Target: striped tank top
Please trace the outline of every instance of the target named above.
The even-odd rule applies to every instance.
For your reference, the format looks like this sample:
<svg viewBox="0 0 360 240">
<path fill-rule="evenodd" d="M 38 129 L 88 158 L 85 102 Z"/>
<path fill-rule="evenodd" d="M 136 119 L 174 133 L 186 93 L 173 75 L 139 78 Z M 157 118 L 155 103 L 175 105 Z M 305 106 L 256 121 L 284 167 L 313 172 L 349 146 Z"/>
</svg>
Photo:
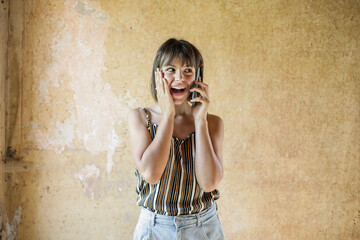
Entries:
<svg viewBox="0 0 360 240">
<path fill-rule="evenodd" d="M 172 216 L 198 213 L 207 208 L 213 205 L 220 195 L 217 189 L 211 192 L 204 192 L 197 182 L 195 174 L 195 131 L 183 140 L 172 136 L 170 153 L 166 167 L 158 183 L 156 184 L 148 184 L 136 168 L 135 173 L 138 180 L 136 191 L 138 195 L 137 201 L 137 205 L 141 206 L 151 211 L 159 214 Z M 151 122 L 148 110 L 142 107 L 147 119 L 147 127 L 151 135 L 151 138 L 154 139 L 158 126 L 157 124 Z"/>
</svg>

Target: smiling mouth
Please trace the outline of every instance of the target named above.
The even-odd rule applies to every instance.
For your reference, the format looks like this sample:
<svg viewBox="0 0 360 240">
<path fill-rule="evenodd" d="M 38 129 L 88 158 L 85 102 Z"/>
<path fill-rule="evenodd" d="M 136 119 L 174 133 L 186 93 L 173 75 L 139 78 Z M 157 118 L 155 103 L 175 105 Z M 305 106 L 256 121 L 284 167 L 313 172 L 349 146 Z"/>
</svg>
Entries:
<svg viewBox="0 0 360 240">
<path fill-rule="evenodd" d="M 182 88 L 174 87 L 176 88 L 171 88 L 171 91 L 176 94 L 182 94 L 185 90 L 185 88 L 180 87 Z"/>
</svg>

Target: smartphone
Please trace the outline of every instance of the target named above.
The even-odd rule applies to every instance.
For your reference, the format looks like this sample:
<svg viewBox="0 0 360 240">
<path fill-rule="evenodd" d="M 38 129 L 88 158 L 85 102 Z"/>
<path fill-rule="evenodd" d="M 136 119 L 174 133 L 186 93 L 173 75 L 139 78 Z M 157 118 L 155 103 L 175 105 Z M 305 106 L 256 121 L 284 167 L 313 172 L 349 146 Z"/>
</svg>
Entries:
<svg viewBox="0 0 360 240">
<path fill-rule="evenodd" d="M 190 88 L 199 87 L 199 85 L 195 83 L 199 81 L 199 77 L 201 76 L 201 69 L 202 68 L 198 67 L 196 72 L 196 76 L 195 81 L 192 87 Z M 199 93 L 195 91 L 193 92 L 192 93 L 191 99 L 194 99 L 200 96 L 200 93 Z M 196 104 L 196 102 L 193 102 L 192 105 L 193 108 Z M 202 82 L 202 78 L 200 78 L 201 83 Z"/>
</svg>

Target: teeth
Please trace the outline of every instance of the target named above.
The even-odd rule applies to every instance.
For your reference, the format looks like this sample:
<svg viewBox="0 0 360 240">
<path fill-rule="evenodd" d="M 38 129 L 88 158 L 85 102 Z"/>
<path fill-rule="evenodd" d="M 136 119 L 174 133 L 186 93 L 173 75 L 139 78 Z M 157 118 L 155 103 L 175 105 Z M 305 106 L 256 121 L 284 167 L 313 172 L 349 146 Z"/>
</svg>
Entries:
<svg viewBox="0 0 360 240">
<path fill-rule="evenodd" d="M 178 89 L 185 89 L 185 87 L 180 87 L 176 86 L 171 88 Z"/>
</svg>

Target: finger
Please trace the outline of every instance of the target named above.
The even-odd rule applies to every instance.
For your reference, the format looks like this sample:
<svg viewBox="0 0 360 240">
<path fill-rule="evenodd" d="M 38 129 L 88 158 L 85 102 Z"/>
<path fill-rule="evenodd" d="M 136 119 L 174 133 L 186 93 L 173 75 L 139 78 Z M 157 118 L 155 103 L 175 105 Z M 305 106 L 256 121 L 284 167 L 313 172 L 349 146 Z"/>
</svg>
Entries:
<svg viewBox="0 0 360 240">
<path fill-rule="evenodd" d="M 157 75 L 157 71 L 154 71 L 155 83 L 155 90 L 158 90 L 158 80 L 157 77 L 158 79 Z"/>
<path fill-rule="evenodd" d="M 164 78 L 162 70 L 159 69 L 159 77 L 161 82 L 163 83 Z M 163 84 L 163 86 L 164 86 L 164 85 Z"/>
<path fill-rule="evenodd" d="M 189 92 L 194 92 L 195 91 L 199 93 L 200 93 L 200 95 L 204 98 L 208 98 L 208 95 L 204 89 L 198 88 L 193 88 L 189 90 L 191 91 Z"/>
<path fill-rule="evenodd" d="M 157 69 L 155 72 L 154 70 L 155 80 L 155 87 L 158 93 L 159 91 L 159 87 L 158 74 Z"/>
<path fill-rule="evenodd" d="M 161 76 L 161 73 L 158 67 L 157 70 L 157 76 L 156 80 L 157 78 L 157 83 L 159 90 L 160 93 L 161 91 L 161 95 L 164 91 L 164 88 Z"/>
<path fill-rule="evenodd" d="M 167 81 L 166 82 L 165 78 L 162 78 L 162 82 L 164 90 L 164 91 L 165 94 L 169 94 L 170 90 L 169 92 L 169 87 Z"/>
<path fill-rule="evenodd" d="M 205 83 L 201 82 L 197 82 L 197 83 L 199 86 L 200 87 L 206 91 L 204 92 L 208 93 L 206 94 L 209 95 L 209 86 Z"/>
<path fill-rule="evenodd" d="M 166 92 L 167 88 L 167 82 L 165 78 L 163 78 L 162 73 L 163 72 L 159 72 L 160 76 L 160 81 L 161 81 L 164 93 Z"/>
<path fill-rule="evenodd" d="M 201 102 L 202 104 L 206 104 L 210 102 L 206 99 L 202 99 L 204 98 L 196 97 L 198 98 L 191 99 L 190 102 Z"/>
<path fill-rule="evenodd" d="M 201 83 L 201 78 L 199 78 L 200 80 L 195 82 L 197 83 L 195 84 L 197 84 L 203 88 L 206 88 L 204 89 L 208 88 L 208 84 L 207 84 L 203 82 L 202 81 Z"/>
<path fill-rule="evenodd" d="M 159 74 L 158 67 L 155 72 L 155 76 L 156 84 L 159 85 Z"/>
</svg>

